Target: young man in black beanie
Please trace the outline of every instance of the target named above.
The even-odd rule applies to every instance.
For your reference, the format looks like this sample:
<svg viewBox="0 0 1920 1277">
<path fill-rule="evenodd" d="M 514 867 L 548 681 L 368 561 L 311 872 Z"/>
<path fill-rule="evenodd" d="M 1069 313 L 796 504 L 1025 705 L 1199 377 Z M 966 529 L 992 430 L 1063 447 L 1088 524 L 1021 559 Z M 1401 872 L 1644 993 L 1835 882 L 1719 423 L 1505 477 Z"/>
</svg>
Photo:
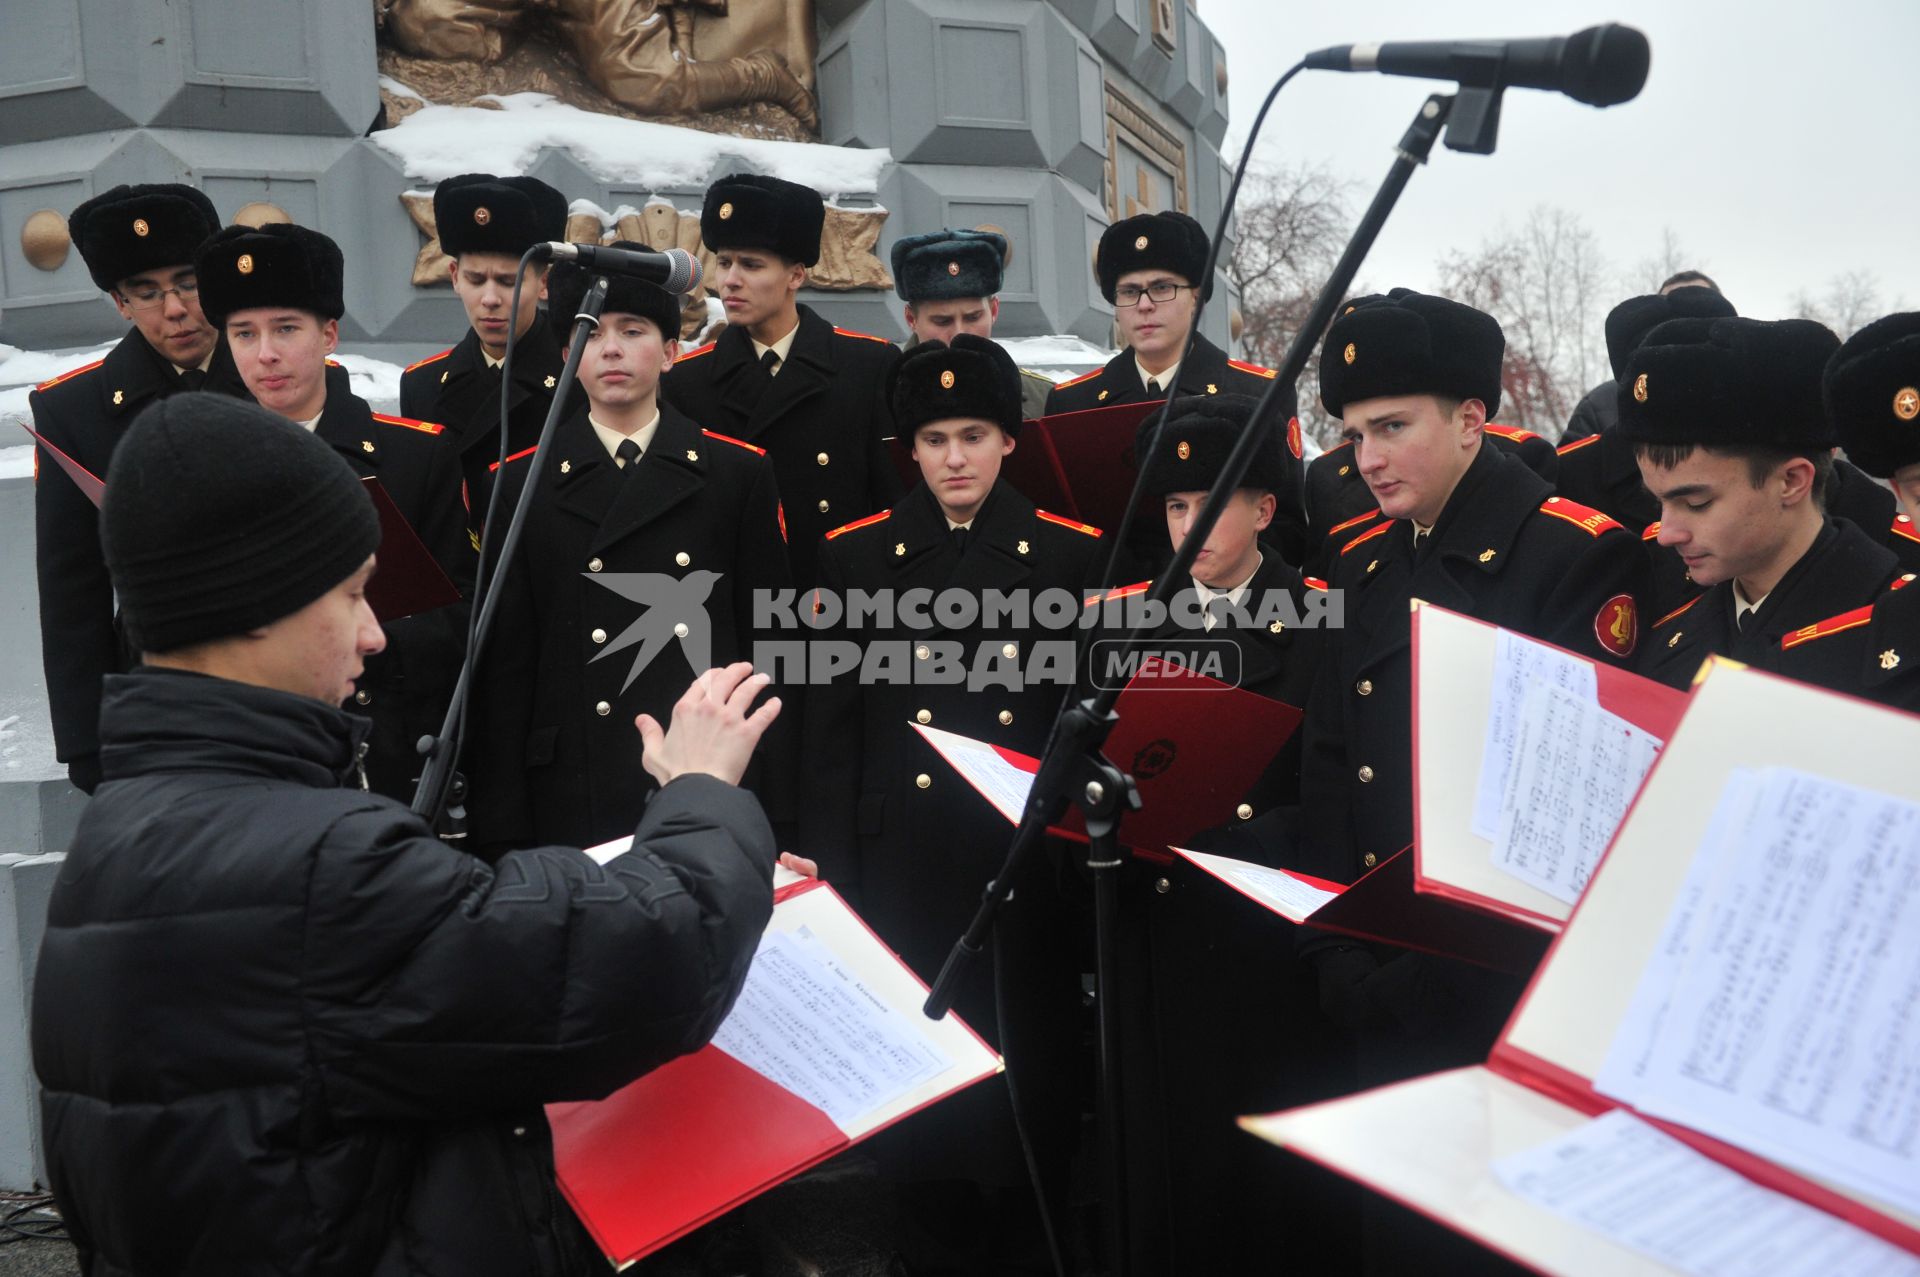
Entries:
<svg viewBox="0 0 1920 1277">
<path fill-rule="evenodd" d="M 237 395 L 245 393 L 223 342 L 202 313 L 193 261 L 196 246 L 220 226 L 214 207 L 198 189 L 177 183 L 146 186 L 118 186 L 79 205 L 69 217 L 69 235 L 94 281 L 132 328 L 103 359 L 47 381 L 28 397 L 36 432 L 96 476 L 107 477 L 114 448 L 132 419 L 149 403 L 180 391 L 199 388 Z M 57 755 L 75 785 L 90 793 L 98 781 L 96 730 L 103 676 L 125 670 L 131 658 L 116 627 L 113 595 L 100 551 L 97 508 L 62 472 L 44 448 L 36 453 L 36 561 L 43 658 Z"/>
<path fill-rule="evenodd" d="M 901 237 L 893 246 L 890 257 L 897 295 L 905 302 L 903 315 L 911 334 L 907 348 L 924 341 L 952 342 L 961 333 L 990 339 L 1000 310 L 998 298 L 1010 249 L 1007 237 L 991 230 L 946 229 Z M 1028 369 L 1020 369 L 1022 419 L 1043 416 L 1054 382 Z"/>
<path fill-rule="evenodd" d="M 706 281 L 726 309 L 728 325 L 716 341 L 680 355 L 661 385 L 662 396 L 696 423 L 764 448 L 773 464 L 788 518 L 788 554 L 796 586 L 811 587 L 819 537 L 831 528 L 886 507 L 899 488 L 883 442 L 894 434 L 886 400 L 885 379 L 900 352 L 886 339 L 834 326 L 796 298 L 819 254 L 825 209 L 818 191 L 774 177 L 748 175 L 723 179 L 706 191 L 701 221 L 702 240 L 717 260 L 715 277 Z"/>
<path fill-rule="evenodd" d="M 1778 669 L 1782 638 L 1796 630 L 1871 601 L 1899 574 L 1895 555 L 1848 521 L 1828 516 L 1823 504 L 1837 439 L 1821 402 L 1821 373 L 1840 342 L 1828 329 L 1810 320 L 1673 320 L 1653 330 L 1628 359 L 1621 382 L 1619 431 L 1635 448 L 1643 481 L 1662 507 L 1657 542 L 1676 551 L 1703 593 L 1654 620 L 1641 653 L 1640 672 L 1675 687 L 1687 687 L 1707 655 L 1723 654 L 1767 670 Z"/>
<path fill-rule="evenodd" d="M 659 378 L 677 350 L 680 299 L 648 282 L 613 275 L 602 317 L 585 346 L 573 410 L 559 425 L 530 504 L 514 570 L 505 578 L 475 683 L 474 716 L 466 753 L 472 779 L 472 838 L 484 849 L 558 841 L 592 844 L 618 836 L 639 818 L 652 792 L 638 771 L 639 742 L 624 727 L 638 712 L 663 715 L 693 675 L 751 656 L 756 596 L 770 601 L 790 589 L 773 468 L 758 447 L 704 429 L 658 397 Z M 748 780 L 783 820 L 794 805 L 791 736 L 775 732 Z M 569 330 L 594 272 L 562 262 L 551 271 L 552 324 Z M 531 447 L 500 468 L 500 508 L 488 551 L 496 557 L 531 470 Z"/>
<path fill-rule="evenodd" d="M 560 339 L 540 318 L 540 303 L 547 299 L 547 264 L 532 264 L 521 284 L 519 310 L 510 313 L 521 255 L 535 243 L 564 240 L 569 206 L 564 194 L 531 177 L 466 174 L 442 180 L 434 191 L 435 223 L 442 249 L 450 256 L 449 277 L 471 327 L 457 345 L 409 366 L 400 377 L 400 415 L 443 424 L 460 452 L 469 501 L 475 510 L 484 511 L 494 462 L 500 459 L 499 419 L 502 393 L 508 395 L 509 455 L 536 444 L 565 360 Z M 510 338 L 513 342 L 512 384 L 503 385 L 503 364 Z"/>
<path fill-rule="evenodd" d="M 677 704 L 669 730 L 643 719 L 644 765 L 663 787 L 634 832 L 634 849 L 601 867 L 572 847 L 517 852 L 491 867 L 448 845 L 403 806 L 359 787 L 367 723 L 336 707 L 384 640 L 363 596 L 380 536 L 375 512 L 354 473 L 324 441 L 251 404 L 187 394 L 151 408 L 126 436 L 103 510 L 104 549 L 143 668 L 109 679 L 100 726 L 105 782 L 83 815 L 50 902 L 34 1001 L 33 1043 L 51 1183 L 86 1273 L 585 1274 L 605 1269 L 556 1192 L 544 1103 L 599 1097 L 710 1038 L 740 989 L 771 908 L 772 838 L 755 801 L 732 784 L 778 705 L 746 713 L 765 681 L 742 666 L 705 673 Z"/>
<path fill-rule="evenodd" d="M 894 508 L 829 532 L 819 550 L 817 651 L 839 646 L 858 660 L 831 683 L 810 688 L 805 707 L 802 849 L 922 979 L 933 980 L 1005 853 L 1012 829 L 960 779 L 912 724 L 928 725 L 1027 753 L 1038 753 L 1072 679 L 1079 594 L 1095 568 L 1099 530 L 1041 511 L 999 477 L 1020 430 L 1018 373 L 1008 353 L 987 339 L 960 333 L 950 345 L 925 341 L 903 356 L 891 379 L 892 416 L 911 437 L 922 480 Z M 913 1274 L 1051 1273 L 1007 1088 L 996 1080 L 910 1120 L 875 1144 L 899 1186 L 905 1209 L 903 1252 Z M 976 964 L 955 1008 L 1009 1057 L 1025 1126 L 1055 1218 L 1064 1221 L 1066 1177 L 1078 1112 L 1074 1088 L 1079 966 L 1048 871 L 1037 865 L 999 920 L 994 959 Z M 1064 627 L 1048 629 L 1039 617 L 1046 594 L 1065 604 Z M 848 612 L 854 591 L 882 600 L 876 619 Z"/>
<path fill-rule="evenodd" d="M 352 392 L 347 371 L 327 358 L 338 344 L 339 318 L 344 314 L 343 259 L 335 242 L 319 232 L 291 224 L 227 227 L 200 247 L 197 261 L 204 309 L 222 327 L 248 390 L 262 406 L 307 428 L 344 457 L 359 475 L 376 479 L 463 596 L 472 586 L 476 547 L 463 497 L 459 456 L 440 425 L 378 413 Z M 463 657 L 469 609 L 464 601 L 392 622 L 386 652 L 368 662 L 353 698 L 354 708 L 374 720 L 367 772 L 374 791 L 409 801 L 423 767 L 415 744 L 441 727 Z"/>
</svg>

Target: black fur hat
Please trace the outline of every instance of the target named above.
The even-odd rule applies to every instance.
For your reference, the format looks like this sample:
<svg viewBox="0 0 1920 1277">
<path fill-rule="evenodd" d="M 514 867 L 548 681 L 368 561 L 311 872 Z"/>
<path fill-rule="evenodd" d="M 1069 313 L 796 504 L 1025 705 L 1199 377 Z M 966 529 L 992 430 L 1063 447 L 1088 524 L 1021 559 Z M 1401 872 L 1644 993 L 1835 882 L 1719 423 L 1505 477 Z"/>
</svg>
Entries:
<svg viewBox="0 0 1920 1277">
<path fill-rule="evenodd" d="M 726 178 L 714 183 L 706 193 L 701 219 L 702 239 L 706 248 L 716 253 L 726 249 L 762 249 L 810 267 L 818 261 L 826 208 L 818 190 L 771 176 L 745 175 Z"/>
<path fill-rule="evenodd" d="M 195 187 L 181 184 L 119 185 L 77 206 L 68 218 L 69 234 L 97 287 L 110 292 L 124 279 L 157 268 L 192 264 L 197 247 L 219 228 L 219 217 L 209 199 Z"/>
<path fill-rule="evenodd" d="M 962 418 L 984 419 L 998 424 L 1010 437 L 1017 437 L 1021 422 L 1021 397 L 1018 370 L 1011 357 L 997 342 L 969 334 L 957 334 L 951 345 L 936 340 L 919 343 L 899 358 L 889 375 L 888 394 L 897 431 L 902 438 L 910 441 L 916 429 L 930 422 Z"/>
<path fill-rule="evenodd" d="M 638 315 L 654 322 L 666 341 L 678 340 L 681 323 L 681 300 L 654 283 L 620 274 L 608 274 L 609 288 L 603 314 L 622 313 Z M 575 316 L 596 272 L 575 262 L 562 260 L 554 263 L 548 278 L 548 319 L 563 347 L 569 342 Z M 613 247 L 648 252 L 646 245 L 630 241 L 616 241 Z"/>
<path fill-rule="evenodd" d="M 1202 300 L 1212 297 L 1213 280 L 1206 276 L 1206 263 L 1210 247 L 1209 237 L 1199 222 L 1184 213 L 1169 211 L 1137 215 L 1112 223 L 1101 236 L 1096 256 L 1096 273 L 1101 293 L 1108 303 L 1114 303 L 1118 279 L 1126 273 L 1143 270 L 1162 270 L 1175 274 L 1201 290 Z"/>
<path fill-rule="evenodd" d="M 1616 381 L 1621 379 L 1628 356 L 1652 330 L 1668 320 L 1681 318 L 1710 319 L 1732 317 L 1737 313 L 1731 303 L 1715 290 L 1700 286 L 1685 286 L 1666 294 L 1654 294 L 1630 298 L 1613 308 L 1606 317 L 1604 330 L 1610 365 Z"/>
<path fill-rule="evenodd" d="M 1323 345 L 1320 363 L 1321 400 L 1328 414 L 1342 417 L 1346 404 L 1381 397 L 1430 394 L 1453 399 L 1482 401 L 1489 420 L 1499 411 L 1505 336 L 1494 317 L 1462 303 L 1402 288 L 1352 301 L 1334 322 Z"/>
<path fill-rule="evenodd" d="M 1672 320 L 1653 329 L 1629 355 L 1618 388 L 1619 431 L 1629 442 L 1705 446 L 1767 445 L 1810 454 L 1838 443 L 1821 401 L 1823 371 L 1840 344 L 1833 332 L 1817 322 L 1799 319 L 1765 321 L 1743 318 Z"/>
<path fill-rule="evenodd" d="M 558 190 L 535 178 L 520 176 L 499 177 L 476 173 L 447 178 L 435 188 L 433 203 L 437 233 L 442 250 L 454 258 L 467 253 L 500 253 L 517 259 L 534 243 L 564 240 L 570 202 Z"/>
<path fill-rule="evenodd" d="M 1902 312 L 1873 321 L 1852 336 L 1834 354 L 1825 367 L 1823 391 L 1827 414 L 1850 460 L 1868 473 L 1884 479 L 1904 467 L 1920 462 L 1920 312 Z"/>
<path fill-rule="evenodd" d="M 1160 414 L 1152 413 L 1139 425 L 1134 446 L 1135 457 L 1145 459 L 1146 483 L 1143 495 L 1155 499 L 1171 492 L 1209 490 L 1223 470 L 1236 441 L 1250 421 L 1259 401 L 1249 396 L 1234 394 L 1180 396 L 1169 406 L 1157 449 L 1148 452 Z M 1262 426 L 1262 435 L 1239 487 L 1282 493 L 1299 490 L 1299 463 L 1282 443 L 1281 432 L 1270 420 Z"/>
<path fill-rule="evenodd" d="M 318 231 L 288 223 L 271 223 L 255 228 L 235 224 L 219 231 L 200 247 L 196 262 L 202 308 L 209 321 L 219 326 L 236 311 L 261 307 L 285 307 L 309 311 L 325 319 L 339 319 L 344 313 L 344 262 L 340 249 L 332 239 Z"/>
<path fill-rule="evenodd" d="M 909 303 L 954 299 L 992 297 L 1000 291 L 1007 248 L 1007 238 L 995 232 L 950 229 L 902 237 L 891 249 L 891 265 L 898 297 Z"/>
</svg>

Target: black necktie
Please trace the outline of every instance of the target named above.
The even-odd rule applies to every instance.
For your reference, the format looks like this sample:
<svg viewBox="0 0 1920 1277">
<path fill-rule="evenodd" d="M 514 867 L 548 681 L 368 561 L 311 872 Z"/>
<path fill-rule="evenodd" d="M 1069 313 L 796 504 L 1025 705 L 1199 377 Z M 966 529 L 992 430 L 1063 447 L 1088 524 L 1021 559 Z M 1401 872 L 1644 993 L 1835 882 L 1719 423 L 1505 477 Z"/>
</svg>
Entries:
<svg viewBox="0 0 1920 1277">
<path fill-rule="evenodd" d="M 759 362 L 760 367 L 769 379 L 773 377 L 781 362 L 781 358 L 776 351 L 770 348 L 765 353 Z"/>
<path fill-rule="evenodd" d="M 964 555 L 967 548 L 969 537 L 969 529 L 965 527 L 956 527 L 952 529 L 952 540 L 957 553 Z"/>
<path fill-rule="evenodd" d="M 1205 604 L 1205 613 L 1213 624 L 1208 628 L 1225 628 L 1230 626 L 1232 603 L 1226 595 L 1215 595 Z"/>
<path fill-rule="evenodd" d="M 630 438 L 621 441 L 617 446 L 614 455 L 622 469 L 631 469 L 633 465 L 641 457 L 641 449 L 635 441 Z"/>
<path fill-rule="evenodd" d="M 197 391 L 204 387 L 207 375 L 204 371 L 197 368 L 192 368 L 179 371 L 179 388 L 183 391 Z"/>
<path fill-rule="evenodd" d="M 1742 608 L 1736 605 L 1736 631 L 1743 634 L 1747 631 L 1754 621 L 1757 609 L 1752 607 Z"/>
</svg>

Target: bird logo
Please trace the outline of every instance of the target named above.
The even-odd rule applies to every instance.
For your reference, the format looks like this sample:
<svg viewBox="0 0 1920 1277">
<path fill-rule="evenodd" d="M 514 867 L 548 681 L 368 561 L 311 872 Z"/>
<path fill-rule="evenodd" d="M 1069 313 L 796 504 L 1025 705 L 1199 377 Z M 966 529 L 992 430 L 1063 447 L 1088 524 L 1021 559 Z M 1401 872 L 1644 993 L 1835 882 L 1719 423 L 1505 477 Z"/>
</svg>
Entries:
<svg viewBox="0 0 1920 1277">
<path fill-rule="evenodd" d="M 640 615 L 588 662 L 602 660 L 628 648 L 638 648 L 620 691 L 624 693 L 670 642 L 677 639 L 690 668 L 697 674 L 711 667 L 712 626 L 705 604 L 722 573 L 700 569 L 680 577 L 659 573 L 582 573 L 587 579 L 644 608 Z"/>
</svg>

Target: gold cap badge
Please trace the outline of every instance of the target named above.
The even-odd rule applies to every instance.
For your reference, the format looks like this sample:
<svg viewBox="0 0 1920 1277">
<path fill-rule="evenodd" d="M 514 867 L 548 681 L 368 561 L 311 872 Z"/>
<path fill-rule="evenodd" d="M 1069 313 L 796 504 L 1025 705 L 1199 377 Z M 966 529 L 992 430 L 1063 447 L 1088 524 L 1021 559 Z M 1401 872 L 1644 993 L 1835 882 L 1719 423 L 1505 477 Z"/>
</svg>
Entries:
<svg viewBox="0 0 1920 1277">
<path fill-rule="evenodd" d="M 250 254 L 241 254 L 235 262 L 237 272 L 243 275 L 251 274 L 254 269 L 254 263 Z"/>
<path fill-rule="evenodd" d="M 956 378 L 954 372 L 950 370 L 943 370 L 939 379 L 940 384 L 943 389 L 951 389 L 955 386 Z"/>
<path fill-rule="evenodd" d="M 1176 449 L 1176 454 L 1179 459 L 1183 461 L 1189 459 L 1191 455 L 1191 447 L 1189 442 L 1183 440 L 1178 443 Z"/>
<path fill-rule="evenodd" d="M 1898 418 L 1904 421 L 1911 421 L 1920 416 L 1920 389 L 1910 386 L 1898 390 L 1893 401 L 1893 411 Z"/>
<path fill-rule="evenodd" d="M 1349 342 L 1345 347 L 1343 353 L 1343 359 L 1346 364 L 1351 365 L 1355 362 L 1357 355 L 1356 343 Z"/>
<path fill-rule="evenodd" d="M 473 219 L 476 224 L 484 226 L 490 222 L 491 218 L 490 210 L 484 206 L 479 206 L 474 209 Z"/>
<path fill-rule="evenodd" d="M 961 268 L 957 261 L 950 261 L 947 266 L 947 270 L 950 276 L 958 276 Z"/>
<path fill-rule="evenodd" d="M 1134 242 L 1134 248 L 1138 251 L 1146 249 L 1149 242 L 1148 236 L 1142 235 L 1137 238 Z"/>
<path fill-rule="evenodd" d="M 143 238 L 148 236 L 150 232 L 150 227 L 148 222 L 144 219 L 140 218 L 135 218 L 132 224 L 132 229 L 135 235 Z"/>
<path fill-rule="evenodd" d="M 718 210 L 717 215 L 720 220 L 729 220 L 733 214 L 734 208 L 731 202 L 724 202 Z"/>
<path fill-rule="evenodd" d="M 1633 387 L 1633 395 L 1636 402 L 1645 403 L 1648 399 L 1648 376 L 1645 372 L 1637 377 Z"/>
</svg>

